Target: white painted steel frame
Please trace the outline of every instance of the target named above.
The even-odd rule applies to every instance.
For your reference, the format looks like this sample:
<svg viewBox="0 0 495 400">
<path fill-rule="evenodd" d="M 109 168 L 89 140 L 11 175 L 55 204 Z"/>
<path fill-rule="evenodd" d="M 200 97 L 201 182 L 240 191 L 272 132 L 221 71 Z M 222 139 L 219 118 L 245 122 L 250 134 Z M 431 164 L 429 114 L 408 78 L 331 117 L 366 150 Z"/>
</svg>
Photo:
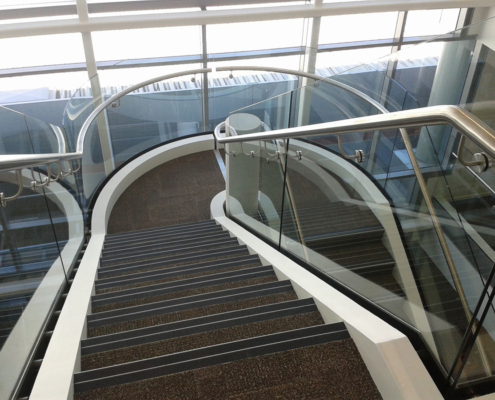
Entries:
<svg viewBox="0 0 495 400">
<path fill-rule="evenodd" d="M 495 6 L 495 0 L 410 0 L 406 2 L 402 0 L 376 0 L 372 1 L 364 1 L 267 7 L 219 10 L 131 15 L 104 17 L 90 17 L 88 21 L 82 21 L 78 19 L 66 19 L 0 25 L 0 38 L 47 35 L 54 34 L 129 29 L 218 24 L 242 22 L 262 21 L 320 17 L 325 16 L 417 10 L 423 10 Z"/>
</svg>

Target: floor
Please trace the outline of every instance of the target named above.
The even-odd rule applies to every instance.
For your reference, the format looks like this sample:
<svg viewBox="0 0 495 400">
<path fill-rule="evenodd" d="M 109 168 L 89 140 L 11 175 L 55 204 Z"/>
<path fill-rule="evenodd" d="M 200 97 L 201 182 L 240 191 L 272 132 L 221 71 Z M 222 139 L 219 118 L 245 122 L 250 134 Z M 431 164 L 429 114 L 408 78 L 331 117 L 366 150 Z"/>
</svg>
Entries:
<svg viewBox="0 0 495 400">
<path fill-rule="evenodd" d="M 213 151 L 204 151 L 175 159 L 160 166 L 148 172 L 133 183 L 119 198 L 111 214 L 108 225 L 108 233 L 112 234 L 199 221 L 210 219 L 210 202 L 214 196 L 225 189 L 225 182 L 216 158 Z"/>
</svg>

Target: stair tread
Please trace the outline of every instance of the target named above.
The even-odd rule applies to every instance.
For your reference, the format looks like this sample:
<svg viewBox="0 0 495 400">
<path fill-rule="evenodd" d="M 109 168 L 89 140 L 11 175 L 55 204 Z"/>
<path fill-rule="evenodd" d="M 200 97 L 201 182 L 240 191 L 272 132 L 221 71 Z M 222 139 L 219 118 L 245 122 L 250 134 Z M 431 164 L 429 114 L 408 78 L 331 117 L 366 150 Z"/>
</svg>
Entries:
<svg viewBox="0 0 495 400">
<path fill-rule="evenodd" d="M 93 337 L 117 333 L 147 327 L 188 319 L 211 315 L 229 311 L 237 310 L 293 300 L 297 300 L 297 296 L 292 289 L 277 293 L 272 293 L 268 290 L 262 293 L 257 292 L 249 293 L 243 298 L 226 302 L 217 302 L 205 305 L 201 303 L 192 304 L 190 308 L 184 310 L 172 311 L 167 313 L 163 313 L 149 317 L 137 317 L 129 321 L 118 322 L 105 324 L 101 326 L 89 327 L 88 332 L 88 337 Z"/>
<path fill-rule="evenodd" d="M 93 304 L 97 304 L 99 300 L 112 299 L 119 301 L 127 296 L 140 295 L 144 293 L 148 295 L 156 294 L 168 289 L 172 291 L 181 290 L 205 284 L 208 285 L 217 283 L 216 281 L 220 280 L 224 281 L 228 278 L 249 275 L 258 272 L 272 272 L 273 268 L 270 266 L 261 266 L 260 265 L 247 268 L 240 268 L 233 271 L 216 271 L 216 273 L 204 276 L 194 277 L 185 279 L 175 280 L 171 282 L 153 282 L 153 284 L 145 287 L 130 288 L 121 290 L 116 292 L 97 294 L 91 297 Z"/>
<path fill-rule="evenodd" d="M 210 225 L 216 225 L 216 222 L 213 220 L 205 220 L 207 221 L 193 222 L 184 224 L 174 225 L 167 226 L 148 229 L 136 230 L 129 232 L 110 234 L 106 235 L 105 241 L 112 241 L 118 238 L 127 238 L 135 236 L 142 236 L 143 234 L 170 231 L 177 231 L 185 228 L 187 229 L 189 228 L 198 229 L 198 228 Z"/>
<path fill-rule="evenodd" d="M 324 344 L 257 357 L 166 376 L 158 378 L 76 394 L 75 400 L 90 400 L 101 398 L 109 400 L 121 400 L 134 399 L 147 400 L 161 398 L 165 390 L 170 399 L 190 400 L 195 399 L 215 400 L 231 398 L 235 394 L 238 398 L 267 399 L 281 398 L 290 399 L 323 399 L 334 398 L 379 400 L 381 397 L 360 357 L 356 347 L 350 339 Z"/>
<path fill-rule="evenodd" d="M 168 332 L 176 332 L 193 327 L 222 323 L 222 322 L 244 318 L 255 317 L 261 314 L 277 312 L 283 310 L 299 309 L 310 306 L 316 306 L 312 298 L 307 298 L 267 304 L 238 310 L 226 311 L 222 313 L 197 317 L 138 329 L 107 335 L 84 339 L 81 341 L 82 353 L 84 355 L 99 351 L 98 346 L 113 343 L 124 343 L 134 340 L 166 334 Z M 94 352 L 92 348 L 97 348 Z"/>
<path fill-rule="evenodd" d="M 174 299 L 192 296 L 199 294 L 212 293 L 219 291 L 265 283 L 275 282 L 277 279 L 273 271 L 271 271 L 269 276 L 259 277 L 237 281 L 233 281 L 216 285 L 192 289 L 188 289 L 183 291 L 156 295 L 154 295 L 133 300 L 126 301 L 99 306 L 93 308 L 93 313 L 95 314 L 103 312 L 133 307 Z"/>
<path fill-rule="evenodd" d="M 191 253 L 184 257 L 183 255 L 174 255 L 160 259 L 155 259 L 143 261 L 139 261 L 129 265 L 111 266 L 103 269 L 99 269 L 98 274 L 99 279 L 105 278 L 130 276 L 140 273 L 157 271 L 179 266 L 194 265 L 203 262 L 210 262 L 232 258 L 241 255 L 248 255 L 249 253 L 246 247 L 238 245 L 220 249 L 208 250 L 196 253 Z"/>
<path fill-rule="evenodd" d="M 211 250 L 235 246 L 239 246 L 237 239 L 227 238 L 226 239 L 215 241 L 211 243 L 207 242 L 205 243 L 187 244 L 180 246 L 171 247 L 163 249 L 155 249 L 152 251 L 147 250 L 139 251 L 134 254 L 128 255 L 120 255 L 116 257 L 102 257 L 99 268 L 104 269 L 111 266 L 124 266 L 139 261 L 143 261 L 169 257 L 174 255 L 177 256 L 184 255 L 206 250 Z"/>
<path fill-rule="evenodd" d="M 81 370 L 83 371 L 155 357 L 238 340 L 246 339 L 258 336 L 323 324 L 324 323 L 318 311 L 314 311 L 310 313 L 299 314 L 285 317 L 280 317 L 258 322 L 198 333 L 150 343 L 142 344 L 136 346 L 94 354 L 82 357 L 81 362 Z"/>
<path fill-rule="evenodd" d="M 225 266 L 219 265 L 215 268 L 209 267 L 192 269 L 182 269 L 182 275 L 176 273 L 172 276 L 167 276 L 167 274 L 157 275 L 152 276 L 143 281 L 135 283 L 129 283 L 125 284 L 125 281 L 121 281 L 121 286 L 114 286 L 107 289 L 96 289 L 96 294 L 104 294 L 118 292 L 124 290 L 150 286 L 162 283 L 176 282 L 192 278 L 210 276 L 220 272 L 228 272 L 237 271 L 261 265 L 259 258 L 257 261 L 247 262 L 242 265 L 232 265 L 226 262 Z"/>
</svg>

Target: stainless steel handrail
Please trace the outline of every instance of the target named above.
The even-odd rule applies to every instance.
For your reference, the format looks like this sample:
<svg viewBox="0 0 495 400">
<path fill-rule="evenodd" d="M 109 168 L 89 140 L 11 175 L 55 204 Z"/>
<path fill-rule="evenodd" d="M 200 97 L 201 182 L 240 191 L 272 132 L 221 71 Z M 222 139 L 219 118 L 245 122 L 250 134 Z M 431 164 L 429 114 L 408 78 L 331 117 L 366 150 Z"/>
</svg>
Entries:
<svg viewBox="0 0 495 400">
<path fill-rule="evenodd" d="M 147 86 L 153 83 L 182 76 L 213 72 L 212 68 L 204 68 L 174 73 L 156 77 L 134 85 L 112 96 L 107 100 L 99 105 L 87 118 L 81 128 L 76 143 L 76 151 L 72 153 L 56 153 L 32 155 L 10 155 L 0 156 L 0 172 L 23 168 L 35 167 L 40 165 L 78 159 L 82 157 L 85 138 L 91 124 L 102 111 L 107 107 L 124 96 L 142 87 Z M 324 81 L 330 84 L 341 88 L 361 98 L 371 104 L 376 108 L 383 112 L 388 112 L 380 103 L 356 89 L 350 86 L 334 80 L 330 80 L 318 75 L 281 68 L 241 66 L 218 67 L 215 71 L 232 71 L 247 70 L 275 72 L 304 77 L 318 81 Z"/>
<path fill-rule="evenodd" d="M 216 140 L 220 143 L 225 144 L 247 141 L 270 140 L 325 135 L 340 135 L 368 131 L 449 124 L 466 136 L 491 155 L 495 157 L 495 132 L 479 119 L 467 111 L 455 106 L 433 106 L 419 109 L 415 109 L 361 117 L 300 127 L 289 128 L 266 132 L 254 133 L 232 137 L 224 137 L 216 136 Z"/>
</svg>

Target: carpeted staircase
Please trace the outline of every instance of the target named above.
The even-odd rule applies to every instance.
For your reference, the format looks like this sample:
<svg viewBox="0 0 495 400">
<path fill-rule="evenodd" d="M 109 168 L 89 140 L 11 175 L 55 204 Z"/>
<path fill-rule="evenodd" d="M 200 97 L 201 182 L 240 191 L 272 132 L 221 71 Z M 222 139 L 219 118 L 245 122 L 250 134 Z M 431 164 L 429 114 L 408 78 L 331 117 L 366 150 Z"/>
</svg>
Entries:
<svg viewBox="0 0 495 400">
<path fill-rule="evenodd" d="M 92 302 L 92 313 L 87 318 L 87 338 L 81 342 L 81 371 L 74 375 L 75 399 L 276 399 L 380 399 L 380 395 L 343 323 L 325 324 L 312 298 L 299 300 L 290 281 L 279 281 L 272 267 L 263 265 L 257 255 L 253 255 L 212 220 L 183 225 L 111 235 L 106 238 Z"/>
</svg>

